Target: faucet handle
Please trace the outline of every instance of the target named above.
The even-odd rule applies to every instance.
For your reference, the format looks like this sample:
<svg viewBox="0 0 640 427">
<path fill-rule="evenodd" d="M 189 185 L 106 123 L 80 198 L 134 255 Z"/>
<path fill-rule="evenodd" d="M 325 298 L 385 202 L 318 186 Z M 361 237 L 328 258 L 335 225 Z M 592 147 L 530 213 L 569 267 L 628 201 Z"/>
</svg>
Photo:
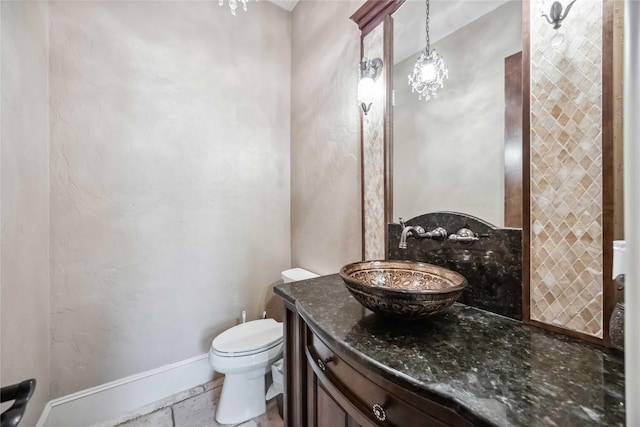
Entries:
<svg viewBox="0 0 640 427">
<path fill-rule="evenodd" d="M 427 233 L 425 237 L 429 238 L 433 240 L 440 241 L 446 240 L 448 235 L 447 230 L 442 227 L 438 227 Z"/>
<path fill-rule="evenodd" d="M 404 227 L 405 229 L 405 223 L 402 217 L 399 217 L 399 223 L 403 229 Z"/>
<path fill-rule="evenodd" d="M 465 244 L 472 244 L 470 243 L 480 240 L 477 234 L 473 232 L 469 229 L 465 227 L 460 229 L 457 233 L 449 235 L 448 240 L 455 242 L 459 242 Z"/>
</svg>

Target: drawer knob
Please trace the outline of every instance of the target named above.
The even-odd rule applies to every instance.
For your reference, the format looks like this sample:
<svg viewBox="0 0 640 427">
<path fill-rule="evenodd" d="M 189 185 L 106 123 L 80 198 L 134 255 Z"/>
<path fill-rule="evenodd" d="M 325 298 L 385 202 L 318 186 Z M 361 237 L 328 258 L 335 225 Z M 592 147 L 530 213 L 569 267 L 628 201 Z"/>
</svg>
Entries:
<svg viewBox="0 0 640 427">
<path fill-rule="evenodd" d="M 380 421 L 385 421 L 387 417 L 386 418 L 386 413 L 382 405 L 378 404 L 379 403 L 374 403 L 372 407 L 372 410 L 375 417 Z"/>
<path fill-rule="evenodd" d="M 319 367 L 322 371 L 325 371 L 326 369 L 326 364 L 327 364 L 332 361 L 332 358 L 330 356 L 328 359 L 327 357 L 324 361 L 319 358 L 317 359 L 317 363 Z"/>
</svg>

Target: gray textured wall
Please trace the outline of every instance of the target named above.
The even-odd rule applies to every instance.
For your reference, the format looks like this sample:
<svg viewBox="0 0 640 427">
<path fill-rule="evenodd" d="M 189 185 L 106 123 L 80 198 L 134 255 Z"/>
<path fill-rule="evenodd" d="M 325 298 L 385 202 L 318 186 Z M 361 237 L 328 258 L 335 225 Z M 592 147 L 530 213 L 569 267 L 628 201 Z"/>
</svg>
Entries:
<svg viewBox="0 0 640 427">
<path fill-rule="evenodd" d="M 4 1 L 0 4 L 1 22 L 1 143 L 0 150 L 1 202 L 0 313 L 1 385 L 5 386 L 33 377 L 38 381 L 36 392 L 21 425 L 34 426 L 48 398 L 49 366 L 49 174 L 48 77 L 47 73 L 48 51 L 48 6 L 46 2 L 12 2 Z"/>
<path fill-rule="evenodd" d="M 290 264 L 290 193 L 289 170 L 290 131 L 291 29 L 289 13 L 268 2 L 251 3 L 250 11 L 233 16 L 215 2 L 54 2 L 50 4 L 51 185 L 52 339 L 51 344 L 52 398 L 207 352 L 213 336 L 235 323 L 244 307 L 254 319 L 263 309 L 268 288 Z"/>
<path fill-rule="evenodd" d="M 439 211 L 457 211 L 476 216 L 499 226 L 504 223 L 504 58 L 522 49 L 521 24 L 521 3 L 516 1 L 505 4 L 432 45 L 443 58 L 449 69 L 449 77 L 435 99 L 420 102 L 407 83 L 407 78 L 419 53 L 396 65 L 394 71 L 395 106 L 394 115 L 394 217 L 411 218 L 425 213 Z"/>
<path fill-rule="evenodd" d="M 361 256 L 359 115 L 356 100 L 359 30 L 349 17 L 364 1 L 347 2 L 302 2 L 291 15 L 267 2 L 252 3 L 251 13 L 231 17 L 227 10 L 209 2 L 52 2 L 48 12 L 44 4 L 3 2 L 2 254 L 2 381 L 19 380 L 35 371 L 41 385 L 31 410 L 33 425 L 47 397 L 50 352 L 52 398 L 205 352 L 214 334 L 235 323 L 239 311 L 246 307 L 253 316 L 261 312 L 270 286 L 290 264 L 329 274 Z M 27 300 L 35 319 L 19 337 L 4 318 L 27 314 L 16 302 Z M 25 110 L 4 108 L 26 94 Z M 15 54 L 16 69 L 8 73 L 10 54 Z M 51 287 L 49 283 L 49 238 L 51 242 Z M 11 351 L 8 342 L 16 342 L 18 349 Z"/>
<path fill-rule="evenodd" d="M 360 50 L 360 34 L 357 25 L 349 18 L 365 1 L 301 1 L 292 12 L 293 39 L 292 46 L 291 185 L 292 265 L 302 267 L 323 274 L 335 273 L 346 263 L 361 259 L 361 213 L 359 115 L 356 93 Z"/>
</svg>

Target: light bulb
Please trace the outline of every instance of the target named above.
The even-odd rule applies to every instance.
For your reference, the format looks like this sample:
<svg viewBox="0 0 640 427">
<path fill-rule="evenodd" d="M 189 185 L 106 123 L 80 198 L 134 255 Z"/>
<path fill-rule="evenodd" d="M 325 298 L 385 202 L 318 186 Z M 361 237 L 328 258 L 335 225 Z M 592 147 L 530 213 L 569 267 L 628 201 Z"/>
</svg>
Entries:
<svg viewBox="0 0 640 427">
<path fill-rule="evenodd" d="M 428 62 L 423 65 L 421 71 L 421 77 L 422 81 L 427 82 L 434 81 L 436 78 L 436 70 L 434 65 L 433 62 Z"/>
<path fill-rule="evenodd" d="M 375 94 L 375 83 L 373 79 L 369 77 L 364 77 L 359 80 L 358 86 L 358 100 L 360 103 L 369 104 L 372 102 Z"/>
</svg>

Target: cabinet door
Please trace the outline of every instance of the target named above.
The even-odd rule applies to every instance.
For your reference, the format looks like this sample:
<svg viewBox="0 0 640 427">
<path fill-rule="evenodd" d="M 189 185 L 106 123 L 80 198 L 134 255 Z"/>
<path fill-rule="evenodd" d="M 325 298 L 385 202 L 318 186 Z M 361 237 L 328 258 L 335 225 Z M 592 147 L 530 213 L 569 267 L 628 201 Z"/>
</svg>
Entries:
<svg viewBox="0 0 640 427">
<path fill-rule="evenodd" d="M 317 423 L 318 427 L 341 426 L 348 426 L 348 415 L 327 392 L 323 387 L 319 384 L 316 390 Z"/>
<path fill-rule="evenodd" d="M 308 375 L 307 382 L 307 409 L 308 421 L 307 425 L 310 427 L 373 427 L 376 425 L 366 422 L 357 422 L 349 413 L 338 401 L 344 399 L 341 395 L 336 395 L 335 390 L 330 391 L 315 374 L 310 366 L 306 366 Z"/>
</svg>

